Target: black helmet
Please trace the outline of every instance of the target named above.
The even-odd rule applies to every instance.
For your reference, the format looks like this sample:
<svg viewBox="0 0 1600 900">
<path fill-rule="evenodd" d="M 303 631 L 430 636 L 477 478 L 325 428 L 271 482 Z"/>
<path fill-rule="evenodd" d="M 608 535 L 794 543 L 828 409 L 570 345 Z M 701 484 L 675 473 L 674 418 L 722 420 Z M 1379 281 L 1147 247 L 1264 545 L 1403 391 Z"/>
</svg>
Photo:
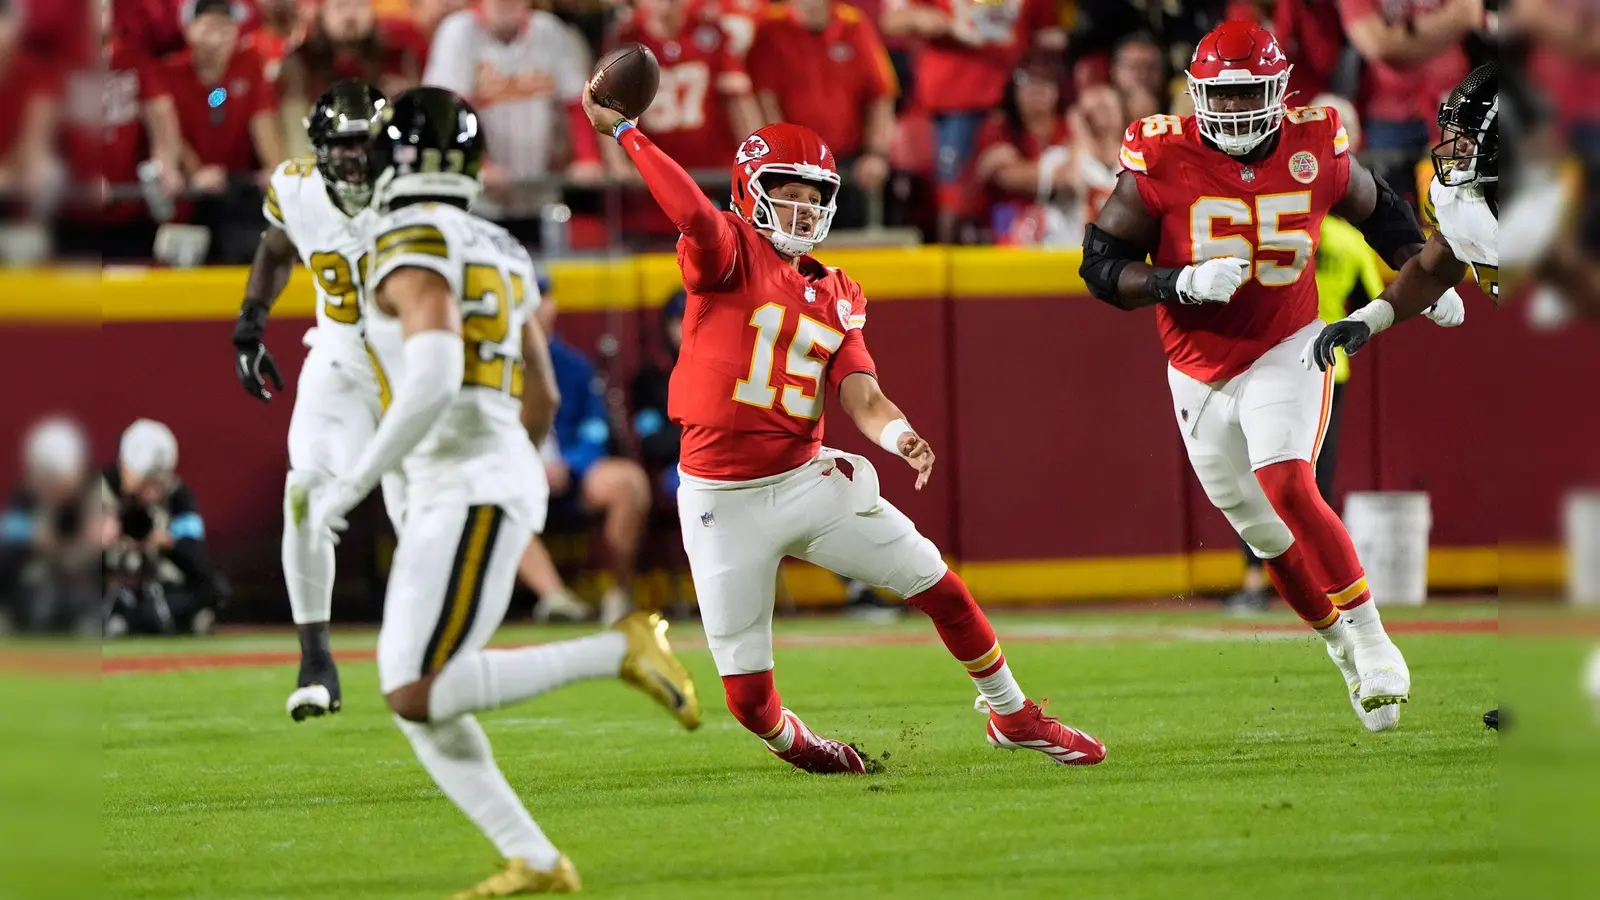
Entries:
<svg viewBox="0 0 1600 900">
<path fill-rule="evenodd" d="M 316 155 L 317 166 L 331 195 L 337 204 L 348 213 L 358 212 L 369 204 L 372 196 L 372 186 L 367 158 L 367 145 L 374 119 L 386 104 L 384 96 L 376 88 L 357 80 L 343 80 L 332 85 L 319 96 L 305 121 L 305 126 Z"/>
<path fill-rule="evenodd" d="M 378 207 L 385 210 L 398 198 L 413 197 L 442 200 L 466 208 L 481 192 L 480 172 L 484 153 L 484 142 L 476 112 L 469 103 L 451 91 L 436 87 L 417 87 L 399 94 L 380 114 L 374 122 L 368 156 Z"/>
<path fill-rule="evenodd" d="M 1441 105 L 1437 120 L 1444 139 L 1432 149 L 1432 157 L 1438 182 L 1447 186 L 1474 183 L 1494 183 L 1498 182 L 1499 61 L 1491 61 L 1471 71 Z"/>
</svg>

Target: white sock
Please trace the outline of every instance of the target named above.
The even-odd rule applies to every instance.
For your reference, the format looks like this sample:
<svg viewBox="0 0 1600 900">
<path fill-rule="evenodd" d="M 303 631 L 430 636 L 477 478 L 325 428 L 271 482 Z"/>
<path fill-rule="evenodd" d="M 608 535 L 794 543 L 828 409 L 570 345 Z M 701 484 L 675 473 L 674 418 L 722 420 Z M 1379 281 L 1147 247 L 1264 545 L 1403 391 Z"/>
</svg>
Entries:
<svg viewBox="0 0 1600 900">
<path fill-rule="evenodd" d="M 980 677 L 972 676 L 973 682 L 988 703 L 991 710 L 1003 715 L 1018 712 L 1024 707 L 1026 699 L 1011 671 L 1008 664 L 1003 663 L 998 670 L 987 676 Z"/>
<path fill-rule="evenodd" d="M 777 734 L 773 738 L 763 740 L 769 748 L 778 753 L 786 752 L 791 748 L 796 737 L 795 720 L 786 714 L 783 718 L 783 725 Z"/>
<path fill-rule="evenodd" d="M 585 638 L 505 650 L 483 650 L 460 655 L 450 661 L 434 681 L 429 695 L 429 718 L 436 723 L 468 713 L 489 710 L 531 698 L 582 679 L 617 677 L 627 649 L 626 637 L 619 632 L 608 631 Z"/>
<path fill-rule="evenodd" d="M 282 564 L 294 622 L 298 625 L 329 621 L 335 570 L 334 547 L 330 541 L 317 538 L 309 529 L 296 527 L 291 513 L 286 509 L 281 555 Z"/>
<path fill-rule="evenodd" d="M 1389 641 L 1383 627 L 1375 601 L 1369 600 L 1349 610 L 1340 610 L 1340 620 L 1347 625 L 1349 634 L 1354 641 L 1364 644 Z"/>
<path fill-rule="evenodd" d="M 395 717 L 396 722 L 411 744 L 418 759 L 445 795 L 485 834 L 504 857 L 525 859 L 534 869 L 549 870 L 557 865 L 560 854 L 532 818 L 497 766 L 486 735 L 476 718 L 468 715 L 430 724 L 419 724 Z"/>
<path fill-rule="evenodd" d="M 1332 624 L 1322 629 L 1314 629 L 1315 633 L 1319 636 L 1328 644 L 1334 646 L 1343 646 L 1349 641 L 1350 637 L 1348 626 L 1342 616 L 1336 618 Z"/>
</svg>

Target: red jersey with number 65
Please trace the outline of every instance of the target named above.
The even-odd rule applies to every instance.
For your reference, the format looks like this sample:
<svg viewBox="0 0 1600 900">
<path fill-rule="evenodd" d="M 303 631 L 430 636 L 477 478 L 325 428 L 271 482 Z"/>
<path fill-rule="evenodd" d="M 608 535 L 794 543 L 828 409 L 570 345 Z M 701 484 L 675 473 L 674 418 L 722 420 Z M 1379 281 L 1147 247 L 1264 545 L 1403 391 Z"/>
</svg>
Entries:
<svg viewBox="0 0 1600 900">
<path fill-rule="evenodd" d="M 723 239 L 736 243 L 729 273 L 699 272 L 683 241 L 679 246 L 679 262 L 688 291 L 681 350 L 669 384 L 669 417 L 683 428 L 679 464 L 688 475 L 719 481 L 746 481 L 787 472 L 809 462 L 821 448 L 825 397 L 836 394 L 843 379 L 854 372 L 876 373 L 864 340 L 866 300 L 858 284 L 838 269 L 826 267 L 809 256 L 801 256 L 798 270 L 781 258 L 767 238 L 733 212 L 722 213 L 731 227 L 722 230 Z"/>
<path fill-rule="evenodd" d="M 1130 125 L 1119 156 L 1123 168 L 1133 173 L 1144 207 L 1161 221 L 1160 244 L 1152 263 L 1159 267 L 1181 267 L 1224 256 L 1251 260 L 1250 276 L 1226 304 L 1158 304 L 1156 319 L 1171 366 L 1200 381 L 1215 382 L 1239 375 L 1264 353 L 1318 318 L 1314 260 L 1324 217 L 1345 195 L 1350 178 L 1349 140 L 1334 108 L 1304 107 L 1289 110 L 1277 135 L 1275 148 L 1262 160 L 1246 163 L 1205 143 L 1192 117 L 1156 115 Z"/>
</svg>

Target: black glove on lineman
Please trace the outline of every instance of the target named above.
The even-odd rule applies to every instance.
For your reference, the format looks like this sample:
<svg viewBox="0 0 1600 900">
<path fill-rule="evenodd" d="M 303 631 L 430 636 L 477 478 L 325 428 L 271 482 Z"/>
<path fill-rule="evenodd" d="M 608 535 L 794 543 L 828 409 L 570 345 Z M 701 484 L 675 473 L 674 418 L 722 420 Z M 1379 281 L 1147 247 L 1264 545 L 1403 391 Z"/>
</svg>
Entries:
<svg viewBox="0 0 1600 900">
<path fill-rule="evenodd" d="M 1372 336 L 1371 328 L 1365 323 L 1357 320 L 1345 319 L 1327 325 L 1316 337 L 1313 352 L 1313 359 L 1320 370 L 1326 371 L 1335 365 L 1335 348 L 1343 348 L 1347 355 L 1353 355 L 1360 350 Z"/>
<path fill-rule="evenodd" d="M 272 394 L 266 388 L 266 381 L 270 380 L 275 390 L 283 391 L 284 383 L 273 359 L 264 344 L 264 334 L 269 310 L 266 305 L 247 298 L 241 308 L 232 338 L 235 351 L 236 374 L 245 390 L 264 402 L 270 401 Z"/>
</svg>

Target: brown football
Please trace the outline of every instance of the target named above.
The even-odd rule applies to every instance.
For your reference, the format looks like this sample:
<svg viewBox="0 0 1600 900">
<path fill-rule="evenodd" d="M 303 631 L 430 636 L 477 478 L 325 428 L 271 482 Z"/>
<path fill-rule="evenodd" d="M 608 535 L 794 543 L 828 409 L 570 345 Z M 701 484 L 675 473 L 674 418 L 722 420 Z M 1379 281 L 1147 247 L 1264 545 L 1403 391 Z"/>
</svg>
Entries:
<svg viewBox="0 0 1600 900">
<path fill-rule="evenodd" d="M 598 61 L 590 82 L 595 102 L 621 113 L 629 119 L 635 119 L 646 111 L 655 98 L 660 83 L 660 69 L 657 59 L 649 48 L 637 42 L 630 42 L 620 46 L 605 55 Z"/>
</svg>

